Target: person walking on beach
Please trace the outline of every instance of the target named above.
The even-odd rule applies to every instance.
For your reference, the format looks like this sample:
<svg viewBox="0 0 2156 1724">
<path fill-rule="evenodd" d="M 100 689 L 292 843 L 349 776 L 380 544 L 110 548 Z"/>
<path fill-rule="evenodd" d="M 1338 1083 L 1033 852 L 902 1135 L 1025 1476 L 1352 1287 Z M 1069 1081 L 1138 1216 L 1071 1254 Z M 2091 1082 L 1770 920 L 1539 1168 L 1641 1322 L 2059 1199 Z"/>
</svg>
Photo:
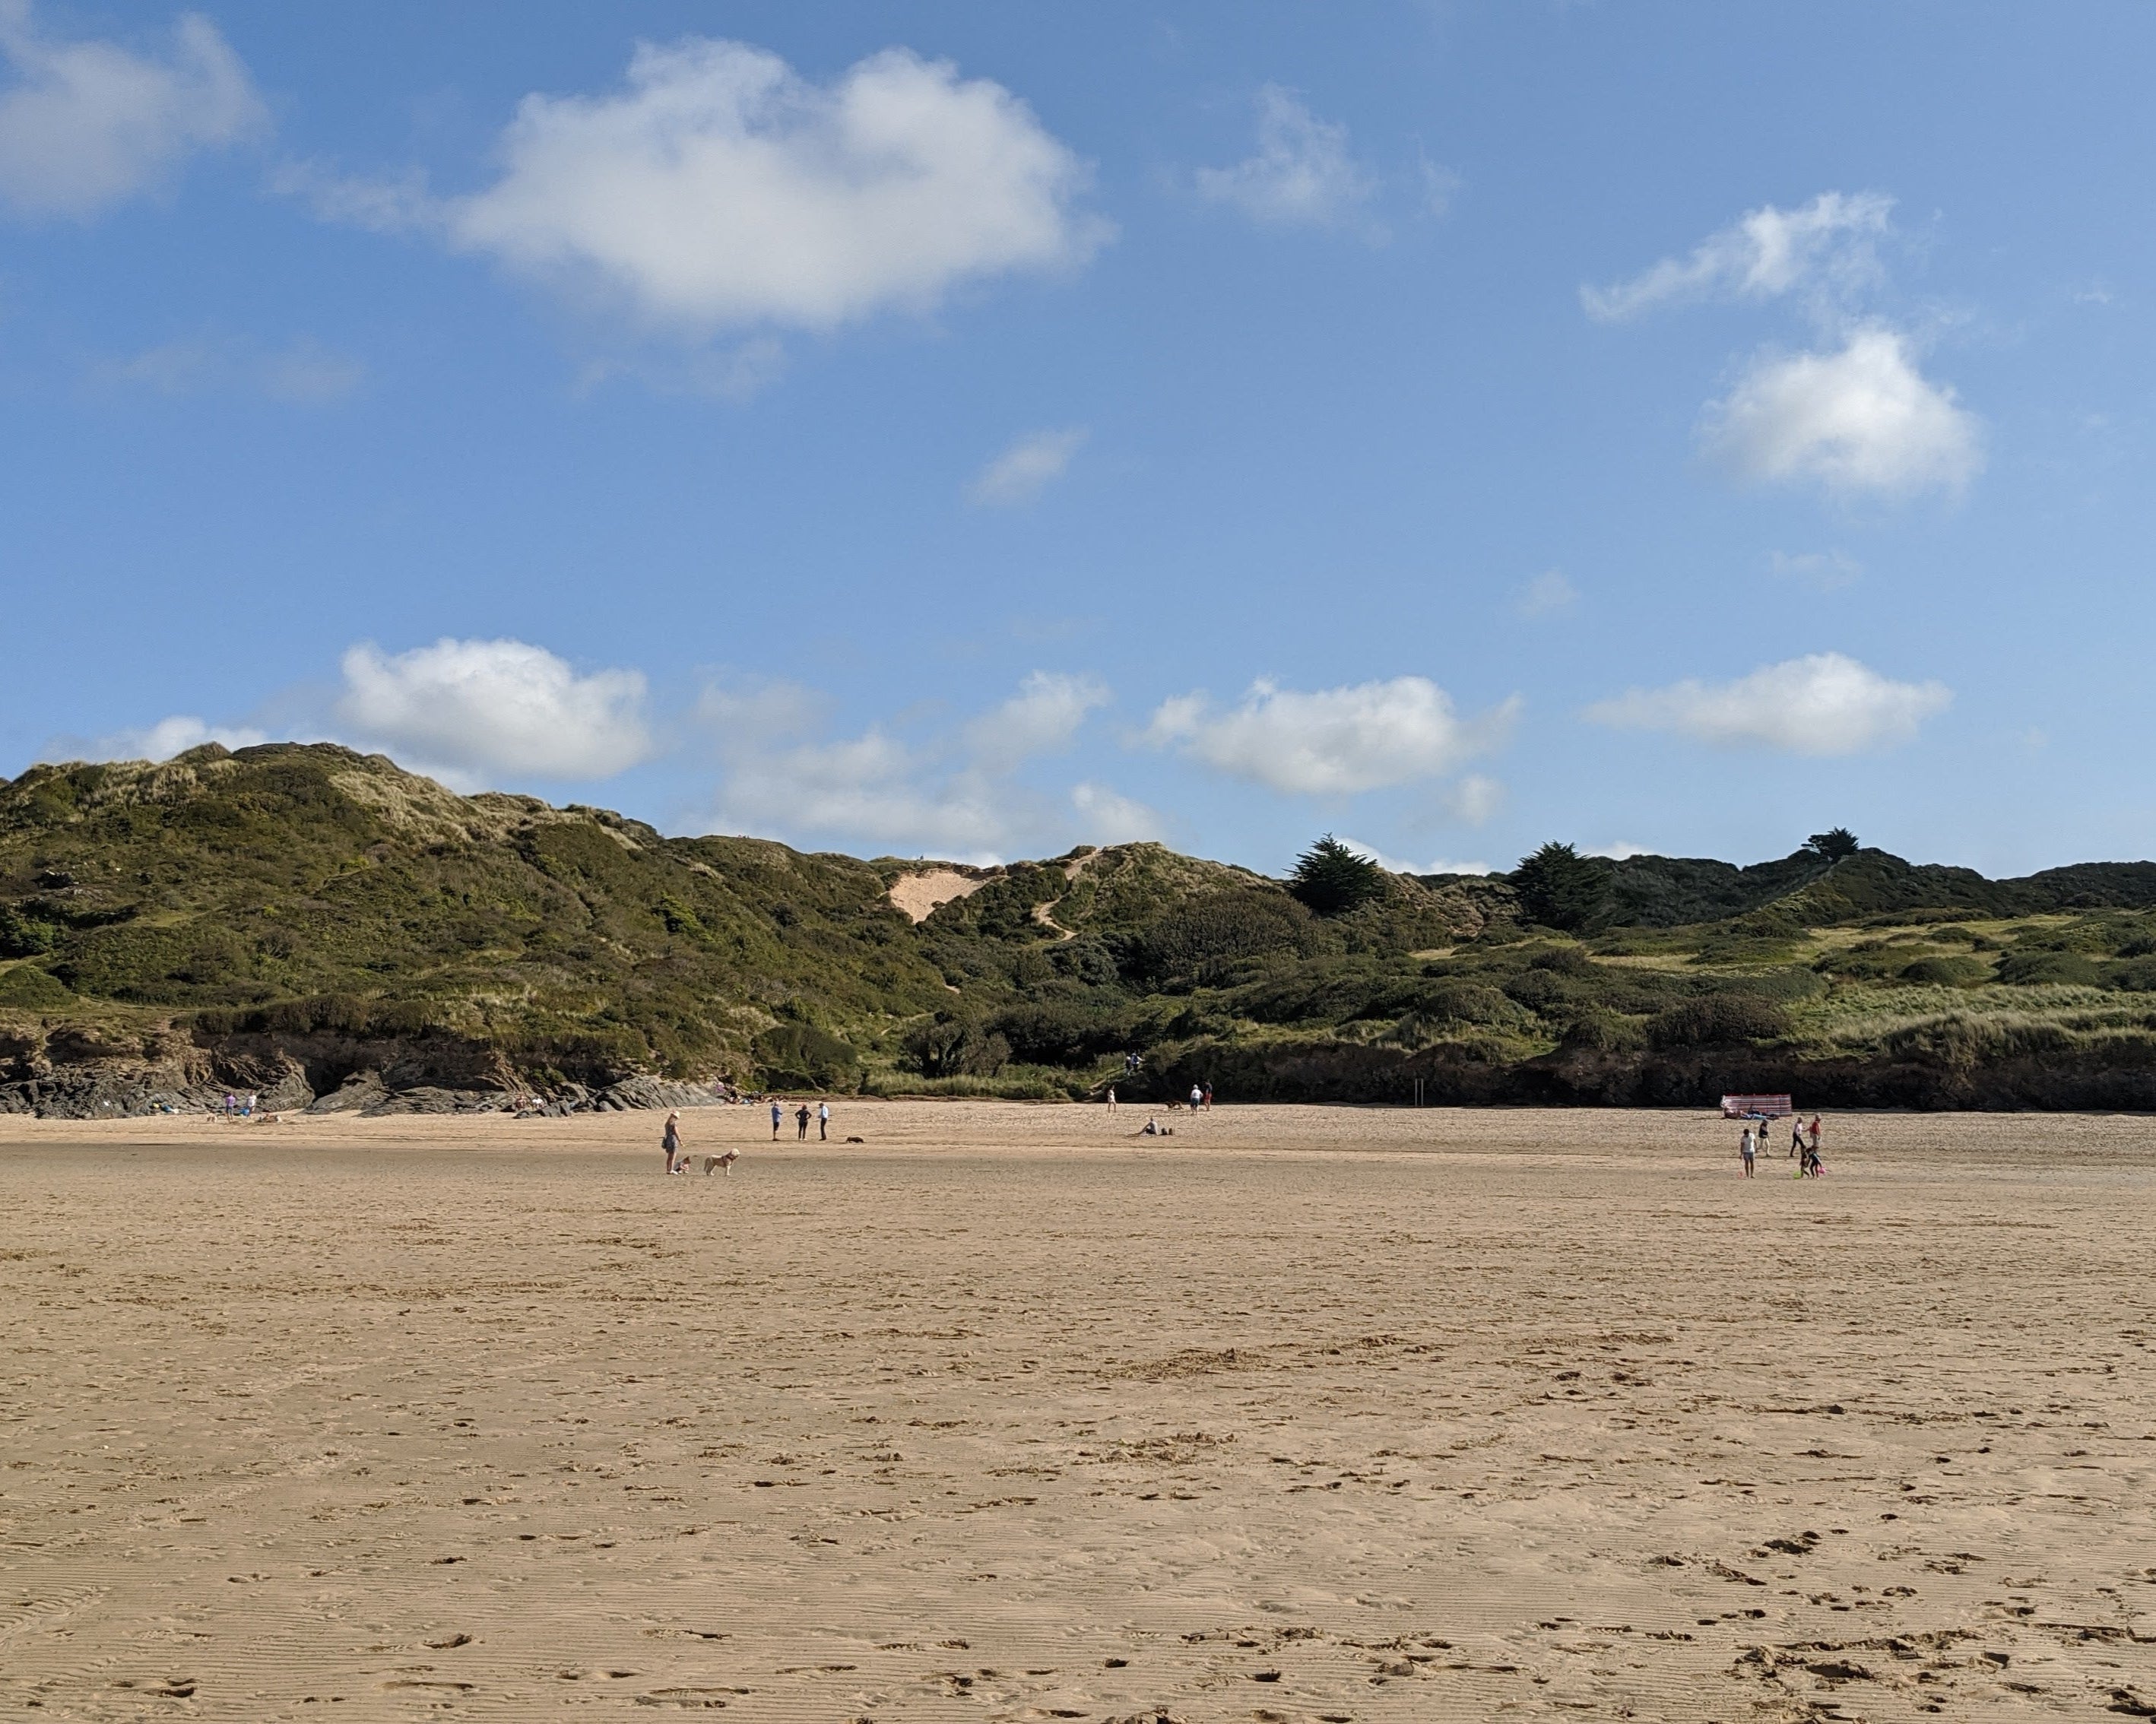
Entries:
<svg viewBox="0 0 2156 1724">
<path fill-rule="evenodd" d="M 670 1112 L 665 1125 L 662 1142 L 665 1159 L 665 1173 L 670 1176 L 677 1172 L 677 1158 L 680 1157 L 681 1147 L 679 1127 L 680 1114 L 678 1111 Z M 685 1160 L 681 1167 L 686 1168 Z"/>
<path fill-rule="evenodd" d="M 1189 1093 L 1189 1107 L 1194 1113 L 1199 1111 L 1203 1102 L 1204 1092 L 1199 1085 L 1194 1084 Z"/>
<path fill-rule="evenodd" d="M 1739 1149 L 1743 1178 L 1754 1178 L 1755 1151 L 1755 1141 L 1752 1129 L 1748 1126 L 1741 1135 Z"/>
<path fill-rule="evenodd" d="M 1204 1086 L 1203 1092 L 1203 1106 L 1204 1111 L 1209 1111 L 1213 1106 L 1214 1096 L 1213 1088 L 1209 1081 Z"/>
<path fill-rule="evenodd" d="M 805 1142 L 810 1116 L 810 1111 L 805 1101 L 799 1105 L 796 1113 L 797 1126 L 797 1142 Z"/>
<path fill-rule="evenodd" d="M 1793 1157 L 1800 1156 L 1804 1145 L 1802 1119 L 1792 1115 L 1792 1134 L 1789 1153 Z"/>
<path fill-rule="evenodd" d="M 777 1142 L 779 1138 L 783 1115 L 781 1101 L 774 1098 L 770 1105 L 770 1111 L 773 1135 L 773 1141 Z"/>
<path fill-rule="evenodd" d="M 1808 1134 L 1812 1157 L 1816 1162 L 1820 1144 L 1821 1131 L 1821 1121 L 1820 1116 L 1815 1113 L 1808 1128 Z"/>
<path fill-rule="evenodd" d="M 1115 1088 L 1111 1085 L 1106 1090 L 1106 1111 L 1112 1115 L 1116 1111 L 1118 1104 Z"/>
<path fill-rule="evenodd" d="M 819 1142 L 828 1141 L 828 1127 L 831 1116 L 828 1101 L 819 1103 L 817 1115 L 819 1127 Z"/>
</svg>

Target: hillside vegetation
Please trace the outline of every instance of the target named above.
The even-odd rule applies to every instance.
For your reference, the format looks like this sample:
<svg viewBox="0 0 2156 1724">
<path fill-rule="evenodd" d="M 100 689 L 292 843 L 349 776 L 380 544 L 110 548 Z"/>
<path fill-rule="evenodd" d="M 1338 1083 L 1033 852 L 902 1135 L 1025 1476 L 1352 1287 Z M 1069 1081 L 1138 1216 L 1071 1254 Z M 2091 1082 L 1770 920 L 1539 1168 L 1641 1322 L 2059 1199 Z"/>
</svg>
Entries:
<svg viewBox="0 0 2156 1724">
<path fill-rule="evenodd" d="M 1804 851 L 1758 867 L 1650 856 L 1604 862 L 1549 846 L 1512 877 L 1359 875 L 1352 856 L 1320 844 L 1288 883 L 1140 844 L 987 870 L 933 864 L 972 888 L 916 922 L 890 900 L 892 884 L 931 865 L 803 853 L 747 838 L 671 838 L 607 811 L 500 794 L 459 797 L 387 761 L 327 745 L 207 746 L 167 762 L 38 767 L 0 786 L 0 1108 L 75 1114 L 203 1106 L 235 1087 L 279 1106 L 394 1108 L 680 1102 L 725 1080 L 741 1088 L 1083 1096 L 1116 1080 L 1133 1099 L 1211 1081 L 1226 1097 L 1389 1101 L 1505 1101 L 1700 1103 L 1727 1089 L 1789 1089 L 1812 1106 L 2156 1106 L 2156 865 L 2096 863 L 2005 881 L 1858 849 Z M 1122 1080 L 1125 1050 L 1145 1055 L 1139 1080 Z"/>
</svg>

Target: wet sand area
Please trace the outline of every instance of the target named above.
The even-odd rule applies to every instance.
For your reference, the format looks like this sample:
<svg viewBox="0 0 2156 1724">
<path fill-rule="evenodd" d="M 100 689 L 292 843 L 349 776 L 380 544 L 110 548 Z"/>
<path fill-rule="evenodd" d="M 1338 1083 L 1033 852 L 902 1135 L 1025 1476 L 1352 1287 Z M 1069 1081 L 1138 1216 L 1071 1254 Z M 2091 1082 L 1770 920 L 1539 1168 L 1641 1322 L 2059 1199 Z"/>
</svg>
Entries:
<svg viewBox="0 0 2156 1724">
<path fill-rule="evenodd" d="M 1699 1114 L 1224 1107 L 1139 1141 L 1140 1110 L 843 1101 L 829 1145 L 771 1144 L 767 1115 L 746 1107 L 688 1115 L 689 1149 L 745 1151 L 732 1177 L 661 1178 L 658 1117 L 0 1124 L 0 1716 L 93 1719 L 724 1715 L 756 1720 L 2053 1719 L 2156 1716 L 2156 1121 L 2107 1117 L 1829 1116 L 1825 1179 L 1797 1182 L 1778 1151 L 1740 1179 L 1732 1127 Z"/>
</svg>

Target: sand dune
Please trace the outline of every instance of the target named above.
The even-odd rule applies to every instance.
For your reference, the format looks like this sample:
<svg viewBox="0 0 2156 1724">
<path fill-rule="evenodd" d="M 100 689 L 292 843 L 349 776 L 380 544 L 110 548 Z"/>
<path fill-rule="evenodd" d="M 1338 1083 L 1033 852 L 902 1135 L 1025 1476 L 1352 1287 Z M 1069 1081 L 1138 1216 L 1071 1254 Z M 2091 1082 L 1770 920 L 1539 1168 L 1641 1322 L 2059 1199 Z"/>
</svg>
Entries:
<svg viewBox="0 0 2156 1724">
<path fill-rule="evenodd" d="M 1141 1147 L 1134 1109 L 844 1102 L 834 1127 L 865 1147 L 777 1145 L 749 1109 L 690 1116 L 690 1147 L 744 1147 L 733 1178 L 660 1178 L 656 1120 L 0 1122 L 1 1461 L 0 1712 L 90 1719 L 718 1713 L 752 1719 L 1776 1719 L 2156 1716 L 2156 1125 L 2119 1118 L 1830 1117 L 1825 1181 L 1738 1180 L 1728 1127 L 1679 1114 L 1224 1109 Z"/>
</svg>

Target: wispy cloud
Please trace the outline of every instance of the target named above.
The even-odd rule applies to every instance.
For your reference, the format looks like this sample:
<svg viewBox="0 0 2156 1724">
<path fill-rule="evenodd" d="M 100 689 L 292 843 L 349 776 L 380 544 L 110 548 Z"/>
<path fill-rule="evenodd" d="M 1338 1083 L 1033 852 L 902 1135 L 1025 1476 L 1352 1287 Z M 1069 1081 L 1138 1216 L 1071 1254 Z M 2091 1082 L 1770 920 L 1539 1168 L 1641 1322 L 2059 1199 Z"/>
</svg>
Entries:
<svg viewBox="0 0 2156 1724">
<path fill-rule="evenodd" d="M 1604 288 L 1584 286 L 1579 291 L 1584 308 L 1599 321 L 1621 321 L 1666 305 L 1712 297 L 1767 299 L 1810 285 L 1845 289 L 1869 279 L 1876 271 L 1871 242 L 1887 231 L 1894 200 L 1881 193 L 1829 192 L 1793 210 L 1763 205 L 1701 243 L 1686 258 L 1665 258 L 1636 277 Z"/>
<path fill-rule="evenodd" d="M 1568 613 L 1575 608 L 1578 596 L 1577 587 L 1562 571 L 1553 568 L 1534 577 L 1521 587 L 1516 598 L 1516 609 L 1522 617 L 1530 619 L 1543 619 Z"/>
<path fill-rule="evenodd" d="M 1034 500 L 1046 485 L 1063 475 L 1089 435 L 1083 427 L 1037 431 L 1021 436 L 987 464 L 968 485 L 968 495 L 977 505 L 1015 507 Z"/>
<path fill-rule="evenodd" d="M 266 127 L 267 113 L 243 64 L 207 18 L 187 13 L 177 23 L 169 54 L 153 56 L 105 39 L 57 40 L 38 30 L 29 0 L 0 0 L 0 49 L 14 80 L 0 95 L 0 201 L 20 215 L 90 218 L 133 198 L 165 187 L 190 156 L 234 143 Z"/>
<path fill-rule="evenodd" d="M 1254 220 L 1270 225 L 1337 226 L 1360 219 L 1378 189 L 1377 177 L 1353 155 L 1346 126 L 1318 119 L 1291 90 L 1269 83 L 1259 90 L 1257 148 L 1250 156 L 1226 167 L 1199 168 L 1194 178 L 1200 196 L 1238 209 Z"/>
<path fill-rule="evenodd" d="M 157 345 L 133 354 L 102 362 L 91 369 L 92 381 L 105 388 L 143 390 L 172 398 L 218 393 L 255 394 L 293 404 L 317 405 L 341 399 L 357 391 L 367 379 L 367 367 L 357 358 L 332 351 L 309 336 L 271 347 L 229 336 L 196 335 Z"/>
</svg>

